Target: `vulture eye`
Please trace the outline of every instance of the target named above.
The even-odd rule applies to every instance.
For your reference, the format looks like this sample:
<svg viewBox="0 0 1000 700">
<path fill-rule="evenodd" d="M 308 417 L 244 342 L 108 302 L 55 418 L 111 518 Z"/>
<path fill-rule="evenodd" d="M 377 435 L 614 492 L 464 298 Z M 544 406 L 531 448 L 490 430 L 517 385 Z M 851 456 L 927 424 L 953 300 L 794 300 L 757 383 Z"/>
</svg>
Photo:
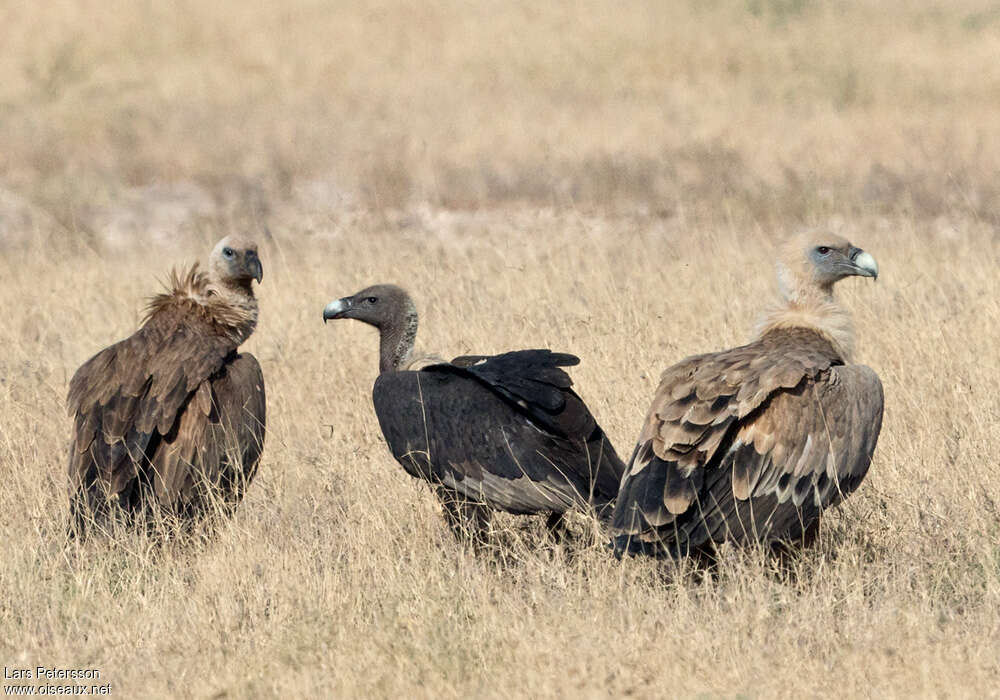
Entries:
<svg viewBox="0 0 1000 700">
<path fill-rule="evenodd" d="M 366 298 L 366 302 L 370 304 L 375 304 L 378 302 L 378 298 L 373 296 Z"/>
<path fill-rule="evenodd" d="M 234 252 L 232 248 L 228 247 L 224 247 L 222 251 L 223 255 L 227 258 L 231 258 L 234 256 Z"/>
<path fill-rule="evenodd" d="M 826 246 L 820 246 L 815 250 L 821 255 L 827 255 L 831 252 L 831 248 L 830 248 Z"/>
</svg>

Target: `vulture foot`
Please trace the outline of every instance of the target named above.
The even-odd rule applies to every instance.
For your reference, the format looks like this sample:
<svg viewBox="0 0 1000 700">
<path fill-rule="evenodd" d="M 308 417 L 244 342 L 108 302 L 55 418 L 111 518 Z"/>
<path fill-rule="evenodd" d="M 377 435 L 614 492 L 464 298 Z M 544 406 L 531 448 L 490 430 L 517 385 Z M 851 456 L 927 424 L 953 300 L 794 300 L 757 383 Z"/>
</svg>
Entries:
<svg viewBox="0 0 1000 700">
<path fill-rule="evenodd" d="M 446 522 L 459 542 L 469 542 L 477 551 L 489 545 L 489 535 L 491 523 L 491 510 L 483 503 L 471 500 L 455 491 L 439 485 L 435 490 L 442 505 Z"/>
</svg>

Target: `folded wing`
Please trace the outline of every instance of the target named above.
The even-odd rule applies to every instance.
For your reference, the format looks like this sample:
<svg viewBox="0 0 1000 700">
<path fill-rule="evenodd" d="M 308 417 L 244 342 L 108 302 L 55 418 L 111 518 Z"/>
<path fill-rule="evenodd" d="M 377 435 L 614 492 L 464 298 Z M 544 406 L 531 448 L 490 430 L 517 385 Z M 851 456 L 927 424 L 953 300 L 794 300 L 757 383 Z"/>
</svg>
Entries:
<svg viewBox="0 0 1000 700">
<path fill-rule="evenodd" d="M 132 514 L 155 499 L 158 505 L 178 513 L 190 511 L 202 495 L 205 483 L 217 484 L 234 465 L 232 455 L 239 454 L 241 481 L 250 479 L 260 454 L 265 416 L 263 382 L 259 365 L 251 355 L 237 355 L 232 337 L 216 332 L 209 319 L 199 314 L 190 299 L 177 299 L 160 307 L 135 334 L 99 352 L 78 370 L 69 385 L 68 408 L 75 421 L 69 460 L 70 491 L 74 513 L 79 520 L 105 512 L 112 503 Z"/>
<path fill-rule="evenodd" d="M 446 485 L 468 498 L 512 513 L 561 512 L 579 504 L 607 505 L 615 497 L 624 465 L 581 399 L 571 389 L 572 381 L 560 367 L 578 363 L 574 356 L 529 349 L 497 356 L 457 358 L 456 363 L 433 365 L 418 372 L 385 373 L 377 379 L 373 396 L 380 425 L 394 456 L 411 475 Z"/>
<path fill-rule="evenodd" d="M 626 539 L 659 544 L 671 551 L 682 553 L 725 541 L 768 541 L 797 538 L 824 508 L 835 504 L 858 485 L 868 469 L 882 421 L 882 387 L 876 375 L 865 366 L 843 365 L 825 339 L 802 329 L 788 329 L 770 335 L 753 344 L 725 352 L 691 358 L 666 371 L 624 481 L 613 523 L 618 533 Z"/>
</svg>

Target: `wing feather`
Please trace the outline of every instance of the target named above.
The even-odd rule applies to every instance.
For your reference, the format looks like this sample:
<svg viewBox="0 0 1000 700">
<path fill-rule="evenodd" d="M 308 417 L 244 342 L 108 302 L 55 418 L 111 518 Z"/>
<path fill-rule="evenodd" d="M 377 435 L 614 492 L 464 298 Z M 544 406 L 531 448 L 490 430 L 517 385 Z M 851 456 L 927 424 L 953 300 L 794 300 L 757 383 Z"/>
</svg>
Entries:
<svg viewBox="0 0 1000 700">
<path fill-rule="evenodd" d="M 393 455 L 411 476 L 446 485 L 462 495 L 512 513 L 562 512 L 574 505 L 606 504 L 616 496 L 624 465 L 582 401 L 570 388 L 570 378 L 559 368 L 576 360 L 571 356 L 539 351 L 524 351 L 491 358 L 461 358 L 463 366 L 437 365 L 415 372 L 384 373 L 377 380 L 372 395 L 379 422 Z"/>
<path fill-rule="evenodd" d="M 623 481 L 612 525 L 623 537 L 664 544 L 675 551 L 686 551 L 728 538 L 737 542 L 795 537 L 822 509 L 832 506 L 857 486 L 867 472 L 881 425 L 883 398 L 881 383 L 869 367 L 841 364 L 831 346 L 819 336 L 794 329 L 733 350 L 690 358 L 666 371 L 640 435 L 638 446 Z"/>
<path fill-rule="evenodd" d="M 266 398 L 263 374 L 258 362 L 252 354 L 242 353 L 226 365 L 225 372 L 212 380 L 213 408 L 209 425 L 210 438 L 207 442 L 210 452 L 205 458 L 206 463 L 216 466 L 217 473 L 210 475 L 214 482 L 222 483 L 223 491 L 233 502 L 238 502 L 251 480 L 255 477 L 262 452 L 266 433 Z"/>
<path fill-rule="evenodd" d="M 193 300 L 179 300 L 156 311 L 136 333 L 98 353 L 80 367 L 70 382 L 67 403 L 75 424 L 69 463 L 70 486 L 75 508 L 84 503 L 94 510 L 110 498 L 122 498 L 124 507 L 135 508 L 145 482 L 165 505 L 174 504 L 187 479 L 185 473 L 196 456 L 192 448 L 203 438 L 206 395 L 201 389 L 232 357 L 236 348 L 232 339 L 216 330 L 209 319 L 195 312 Z M 192 402 L 197 410 L 185 411 Z"/>
</svg>

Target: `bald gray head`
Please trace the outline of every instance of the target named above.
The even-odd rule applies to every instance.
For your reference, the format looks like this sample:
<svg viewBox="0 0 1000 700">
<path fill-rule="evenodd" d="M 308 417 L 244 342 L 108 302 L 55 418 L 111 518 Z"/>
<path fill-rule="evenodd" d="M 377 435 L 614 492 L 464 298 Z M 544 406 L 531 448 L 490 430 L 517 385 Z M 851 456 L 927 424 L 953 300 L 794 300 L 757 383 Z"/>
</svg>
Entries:
<svg viewBox="0 0 1000 700">
<path fill-rule="evenodd" d="M 325 307 L 323 315 L 324 321 L 336 319 L 353 319 L 362 321 L 381 330 L 405 323 L 407 315 L 416 314 L 415 306 L 407 292 L 397 285 L 381 284 L 368 287 L 351 296 L 341 298 L 332 302 Z"/>
<path fill-rule="evenodd" d="M 877 278 L 879 270 L 874 258 L 842 237 L 825 231 L 806 231 L 791 237 L 782 247 L 778 265 L 778 277 L 783 301 L 766 312 L 757 326 L 757 337 L 761 337 L 772 331 L 784 328 L 809 328 L 825 336 L 845 361 L 850 361 L 854 344 L 854 333 L 850 315 L 833 297 L 833 287 L 836 282 L 850 276 Z"/>
<path fill-rule="evenodd" d="M 418 318 L 415 306 L 408 293 L 399 286 L 390 284 L 381 284 L 368 287 L 351 296 L 341 298 L 331 302 L 325 308 L 323 314 L 324 321 L 339 319 L 355 319 L 376 327 L 380 333 L 380 372 L 396 371 L 406 362 L 413 350 L 418 324 Z"/>
<path fill-rule="evenodd" d="M 217 243 L 210 256 L 209 266 L 213 280 L 228 286 L 238 286 L 250 289 L 251 281 L 255 279 L 260 283 L 263 275 L 262 266 L 259 257 L 256 243 L 250 239 L 238 234 L 233 234 L 224 238 Z"/>
<path fill-rule="evenodd" d="M 836 234 L 819 231 L 811 231 L 799 234 L 789 239 L 784 247 L 779 265 L 779 279 L 786 298 L 794 298 L 808 292 L 810 288 L 829 294 L 834 283 L 849 276 L 860 276 L 878 279 L 878 265 L 870 254 L 852 244 L 846 239 Z"/>
</svg>

